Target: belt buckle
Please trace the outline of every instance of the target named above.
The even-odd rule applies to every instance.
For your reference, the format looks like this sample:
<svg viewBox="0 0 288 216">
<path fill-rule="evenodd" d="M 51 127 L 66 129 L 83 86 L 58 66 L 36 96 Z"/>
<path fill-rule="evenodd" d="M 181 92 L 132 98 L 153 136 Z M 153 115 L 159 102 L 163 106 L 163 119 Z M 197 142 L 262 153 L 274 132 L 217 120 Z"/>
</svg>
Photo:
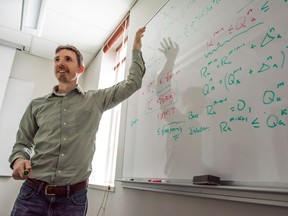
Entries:
<svg viewBox="0 0 288 216">
<path fill-rule="evenodd" d="M 49 193 L 48 192 L 48 187 L 54 187 L 54 188 L 58 186 L 55 185 L 46 185 L 45 188 L 45 195 L 51 196 L 55 196 L 57 194 Z"/>
</svg>

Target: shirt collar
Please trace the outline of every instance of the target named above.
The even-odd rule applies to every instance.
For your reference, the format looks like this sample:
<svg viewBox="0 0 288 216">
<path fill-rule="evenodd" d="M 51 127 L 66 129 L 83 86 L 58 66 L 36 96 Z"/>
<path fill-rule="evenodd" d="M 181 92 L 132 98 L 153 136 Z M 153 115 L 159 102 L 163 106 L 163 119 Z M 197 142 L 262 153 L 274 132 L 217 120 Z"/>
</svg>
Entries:
<svg viewBox="0 0 288 216">
<path fill-rule="evenodd" d="M 53 96 L 53 95 L 57 95 L 60 96 L 57 94 L 57 90 L 58 86 L 57 84 L 56 86 L 54 86 L 52 90 L 45 98 L 46 99 L 47 99 Z M 78 85 L 71 91 L 76 91 L 81 94 L 84 95 L 87 93 L 82 89 L 80 85 Z"/>
</svg>

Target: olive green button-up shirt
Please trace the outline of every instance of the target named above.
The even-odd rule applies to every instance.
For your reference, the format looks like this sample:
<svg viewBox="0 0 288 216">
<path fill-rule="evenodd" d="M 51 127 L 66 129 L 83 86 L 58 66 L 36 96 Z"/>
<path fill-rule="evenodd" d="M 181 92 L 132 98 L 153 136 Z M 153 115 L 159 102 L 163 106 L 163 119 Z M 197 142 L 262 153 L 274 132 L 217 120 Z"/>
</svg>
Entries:
<svg viewBox="0 0 288 216">
<path fill-rule="evenodd" d="M 64 96 L 58 96 L 53 92 L 46 96 L 34 99 L 30 103 L 21 120 L 19 128 L 16 137 L 16 142 L 13 148 L 9 161 L 11 163 L 18 158 L 24 158 L 31 160 L 32 168 L 32 178 L 44 181 L 51 184 L 60 185 L 70 185 L 88 179 L 92 170 L 91 164 L 95 150 L 95 143 L 96 135 L 101 117 L 104 111 L 113 107 L 126 99 L 142 86 L 142 78 L 145 72 L 145 67 L 141 52 L 138 50 L 132 50 L 132 61 L 127 79 L 109 88 L 84 92 L 79 85 L 72 91 Z"/>
</svg>

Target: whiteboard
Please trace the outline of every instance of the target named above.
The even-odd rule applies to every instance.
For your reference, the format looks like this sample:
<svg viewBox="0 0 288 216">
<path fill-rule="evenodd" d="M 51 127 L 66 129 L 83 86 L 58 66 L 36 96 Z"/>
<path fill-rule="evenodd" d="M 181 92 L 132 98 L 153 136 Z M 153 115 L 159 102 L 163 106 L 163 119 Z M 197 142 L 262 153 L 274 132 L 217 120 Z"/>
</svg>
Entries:
<svg viewBox="0 0 288 216">
<path fill-rule="evenodd" d="M 288 64 L 287 60 L 288 54 L 288 1 L 268 1 L 246 0 L 239 1 L 219 0 L 170 0 L 155 16 L 148 24 L 143 40 L 142 50 L 147 69 L 144 78 L 142 88 L 128 100 L 123 167 L 123 178 L 158 178 L 182 180 L 191 179 L 196 175 L 208 174 L 218 176 L 223 180 L 250 182 L 288 183 Z"/>
<path fill-rule="evenodd" d="M 9 78 L 8 83 L 3 102 L 2 107 L 0 111 L 0 135 L 1 139 L 0 152 L 0 176 L 11 176 L 12 172 L 8 159 L 12 152 L 13 145 L 15 144 L 16 138 L 16 134 L 18 130 L 20 121 L 32 97 L 34 86 L 34 82 L 29 81 L 25 81 L 11 78 Z"/>
</svg>

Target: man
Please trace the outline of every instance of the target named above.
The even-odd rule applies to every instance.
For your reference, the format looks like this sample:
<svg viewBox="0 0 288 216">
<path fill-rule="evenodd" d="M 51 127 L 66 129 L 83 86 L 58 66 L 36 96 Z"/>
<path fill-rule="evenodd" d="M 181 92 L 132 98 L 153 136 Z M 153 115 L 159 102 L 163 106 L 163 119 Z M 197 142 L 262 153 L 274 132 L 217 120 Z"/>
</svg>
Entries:
<svg viewBox="0 0 288 216">
<path fill-rule="evenodd" d="M 84 92 L 78 84 L 78 78 L 84 71 L 83 56 L 74 46 L 59 46 L 55 52 L 54 72 L 59 84 L 53 88 L 51 93 L 43 97 L 37 98 L 31 101 L 21 120 L 15 143 L 9 161 L 13 170 L 12 175 L 14 179 L 25 180 L 15 203 L 11 215 L 17 216 L 40 215 L 67 215 L 71 216 L 86 215 L 88 204 L 87 199 L 87 180 L 91 172 L 91 163 L 95 149 L 95 137 L 103 112 L 115 106 L 127 98 L 140 88 L 145 71 L 145 67 L 141 51 L 141 39 L 145 31 L 145 26 L 136 32 L 132 52 L 132 61 L 127 79 L 109 88 Z"/>
</svg>

